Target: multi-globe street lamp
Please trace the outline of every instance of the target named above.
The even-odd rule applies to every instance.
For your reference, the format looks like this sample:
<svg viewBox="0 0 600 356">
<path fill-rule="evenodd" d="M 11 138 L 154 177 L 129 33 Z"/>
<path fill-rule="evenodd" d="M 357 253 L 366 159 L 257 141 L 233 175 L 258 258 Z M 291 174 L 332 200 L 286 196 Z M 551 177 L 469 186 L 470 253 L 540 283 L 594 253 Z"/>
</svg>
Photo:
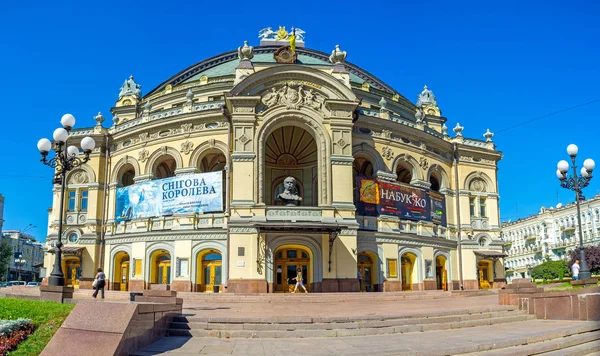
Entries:
<svg viewBox="0 0 600 356">
<path fill-rule="evenodd" d="M 56 246 L 55 257 L 55 263 L 47 284 L 54 286 L 64 286 L 65 281 L 62 269 L 62 232 L 64 212 L 64 200 L 67 172 L 84 164 L 89 160 L 89 156 L 95 146 L 95 141 L 90 137 L 84 137 L 81 141 L 81 146 L 85 157 L 79 158 L 80 152 L 79 148 L 73 145 L 67 147 L 67 141 L 69 137 L 69 133 L 75 124 L 75 119 L 73 115 L 69 114 L 64 114 L 60 121 L 63 127 L 55 130 L 53 134 L 54 142 L 54 146 L 49 139 L 43 138 L 38 141 L 37 146 L 42 156 L 41 162 L 46 165 L 55 169 L 55 182 L 60 181 L 61 187 L 59 214 L 58 239 Z M 55 157 L 47 161 L 47 156 L 51 149 L 55 152 Z"/>
<path fill-rule="evenodd" d="M 21 280 L 20 276 L 20 272 L 21 266 L 23 266 L 26 262 L 26 260 L 22 258 L 22 254 L 18 254 L 18 257 L 17 255 L 14 262 L 17 267 L 17 276 L 16 280 L 19 281 Z"/>
<path fill-rule="evenodd" d="M 589 158 L 584 161 L 579 177 L 577 173 L 577 166 L 575 160 L 578 152 L 578 148 L 574 143 L 567 146 L 567 152 L 571 158 L 572 176 L 567 178 L 567 176 L 570 164 L 565 160 L 558 161 L 556 174 L 562 187 L 575 191 L 576 197 L 576 203 L 580 251 L 580 267 L 579 280 L 587 280 L 591 279 L 591 273 L 586 261 L 584 250 L 580 206 L 580 199 L 582 196 L 582 189 L 589 185 L 589 183 L 592 177 L 592 172 L 595 166 L 595 162 Z"/>
</svg>

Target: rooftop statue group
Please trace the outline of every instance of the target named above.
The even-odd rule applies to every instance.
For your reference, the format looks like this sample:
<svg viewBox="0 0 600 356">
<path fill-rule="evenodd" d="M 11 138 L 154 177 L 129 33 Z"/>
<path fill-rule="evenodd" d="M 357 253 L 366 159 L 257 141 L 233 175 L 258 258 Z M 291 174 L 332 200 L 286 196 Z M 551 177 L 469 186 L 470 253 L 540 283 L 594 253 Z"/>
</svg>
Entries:
<svg viewBox="0 0 600 356">
<path fill-rule="evenodd" d="M 287 206 L 297 206 L 302 201 L 302 197 L 298 196 L 298 191 L 296 185 L 296 181 L 294 177 L 287 177 L 284 181 L 284 191 L 277 196 L 278 200 L 283 202 Z"/>
</svg>

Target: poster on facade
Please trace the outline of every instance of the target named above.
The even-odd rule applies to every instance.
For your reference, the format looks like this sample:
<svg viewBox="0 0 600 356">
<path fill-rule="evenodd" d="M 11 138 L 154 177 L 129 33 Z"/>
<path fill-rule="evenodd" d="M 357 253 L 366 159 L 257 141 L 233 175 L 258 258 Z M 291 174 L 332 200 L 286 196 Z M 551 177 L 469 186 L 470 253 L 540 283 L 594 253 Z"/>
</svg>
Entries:
<svg viewBox="0 0 600 356">
<path fill-rule="evenodd" d="M 430 220 L 430 202 L 426 191 L 421 189 L 403 185 L 378 181 L 380 196 L 378 208 L 379 213 L 385 215 L 395 215 L 404 219 L 413 220 Z"/>
<path fill-rule="evenodd" d="M 446 221 L 445 196 L 441 194 L 424 189 L 393 183 L 380 181 L 362 176 L 357 176 L 356 181 L 358 199 L 356 199 L 356 207 L 358 212 L 365 215 L 392 215 L 409 220 L 418 220 L 431 221 L 437 224 L 446 225 Z"/>
<path fill-rule="evenodd" d="M 430 205 L 431 221 L 442 226 L 446 226 L 446 208 L 445 195 L 431 191 L 427 191 L 431 201 Z"/>
<path fill-rule="evenodd" d="M 215 172 L 186 175 L 140 183 L 121 188 L 117 188 L 115 222 L 134 219 L 176 214 L 202 212 L 218 212 L 223 211 L 222 172 Z"/>
</svg>

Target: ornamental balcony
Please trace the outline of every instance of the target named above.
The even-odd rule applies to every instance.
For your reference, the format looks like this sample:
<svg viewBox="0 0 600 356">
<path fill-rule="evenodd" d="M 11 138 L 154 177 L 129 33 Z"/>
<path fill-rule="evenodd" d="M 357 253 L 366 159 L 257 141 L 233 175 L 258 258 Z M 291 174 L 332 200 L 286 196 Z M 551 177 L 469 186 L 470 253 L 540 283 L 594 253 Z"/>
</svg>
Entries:
<svg viewBox="0 0 600 356">
<path fill-rule="evenodd" d="M 489 219 L 486 217 L 471 217 L 471 221 L 470 224 L 473 229 L 478 230 L 487 230 L 490 228 L 489 225 Z"/>
</svg>

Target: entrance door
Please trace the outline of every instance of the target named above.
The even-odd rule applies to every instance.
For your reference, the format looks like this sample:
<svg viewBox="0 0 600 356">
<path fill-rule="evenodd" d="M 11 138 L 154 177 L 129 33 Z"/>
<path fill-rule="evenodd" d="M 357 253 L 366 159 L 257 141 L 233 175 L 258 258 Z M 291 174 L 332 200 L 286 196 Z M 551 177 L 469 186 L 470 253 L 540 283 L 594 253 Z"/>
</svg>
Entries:
<svg viewBox="0 0 600 356">
<path fill-rule="evenodd" d="M 478 273 L 479 285 L 480 289 L 487 289 L 491 288 L 491 284 L 489 280 L 490 263 L 486 261 L 482 261 L 478 263 Z"/>
<path fill-rule="evenodd" d="M 69 259 L 64 261 L 64 265 L 65 283 L 66 286 L 71 286 L 75 288 L 79 288 L 80 266 L 79 259 Z"/>
<path fill-rule="evenodd" d="M 167 261 L 163 261 L 159 262 L 158 267 L 158 280 L 159 284 L 170 284 L 171 266 L 171 261 L 169 260 Z"/>
<path fill-rule="evenodd" d="M 129 272 L 129 265 L 130 267 L 129 261 L 128 261 L 121 263 L 121 271 L 120 290 L 122 291 L 126 291 L 128 290 Z"/>
<path fill-rule="evenodd" d="M 203 261 L 203 278 L 204 276 L 203 284 L 206 292 L 213 292 L 215 286 L 221 286 L 221 277 L 222 261 Z"/>
<path fill-rule="evenodd" d="M 359 289 L 363 292 L 368 292 L 373 291 L 373 280 L 372 275 L 373 267 L 373 263 L 370 257 L 366 252 L 358 253 L 357 260 L 357 267 L 361 277 L 362 277 L 362 283 Z"/>
<path fill-rule="evenodd" d="M 447 277 L 445 265 L 446 263 L 446 259 L 442 256 L 438 256 L 436 259 L 436 279 L 437 289 L 447 291 Z"/>
<path fill-rule="evenodd" d="M 296 283 L 297 269 L 300 268 L 302 272 L 303 283 L 307 290 L 309 290 L 310 281 L 309 278 L 309 273 L 310 259 L 308 254 L 309 253 L 302 249 L 294 248 L 284 249 L 286 248 L 276 251 L 274 265 L 274 291 L 287 293 L 293 291 Z"/>
<path fill-rule="evenodd" d="M 403 255 L 401 258 L 402 281 L 402 290 L 413 290 L 412 283 L 412 279 L 413 263 L 410 258 Z"/>
</svg>

